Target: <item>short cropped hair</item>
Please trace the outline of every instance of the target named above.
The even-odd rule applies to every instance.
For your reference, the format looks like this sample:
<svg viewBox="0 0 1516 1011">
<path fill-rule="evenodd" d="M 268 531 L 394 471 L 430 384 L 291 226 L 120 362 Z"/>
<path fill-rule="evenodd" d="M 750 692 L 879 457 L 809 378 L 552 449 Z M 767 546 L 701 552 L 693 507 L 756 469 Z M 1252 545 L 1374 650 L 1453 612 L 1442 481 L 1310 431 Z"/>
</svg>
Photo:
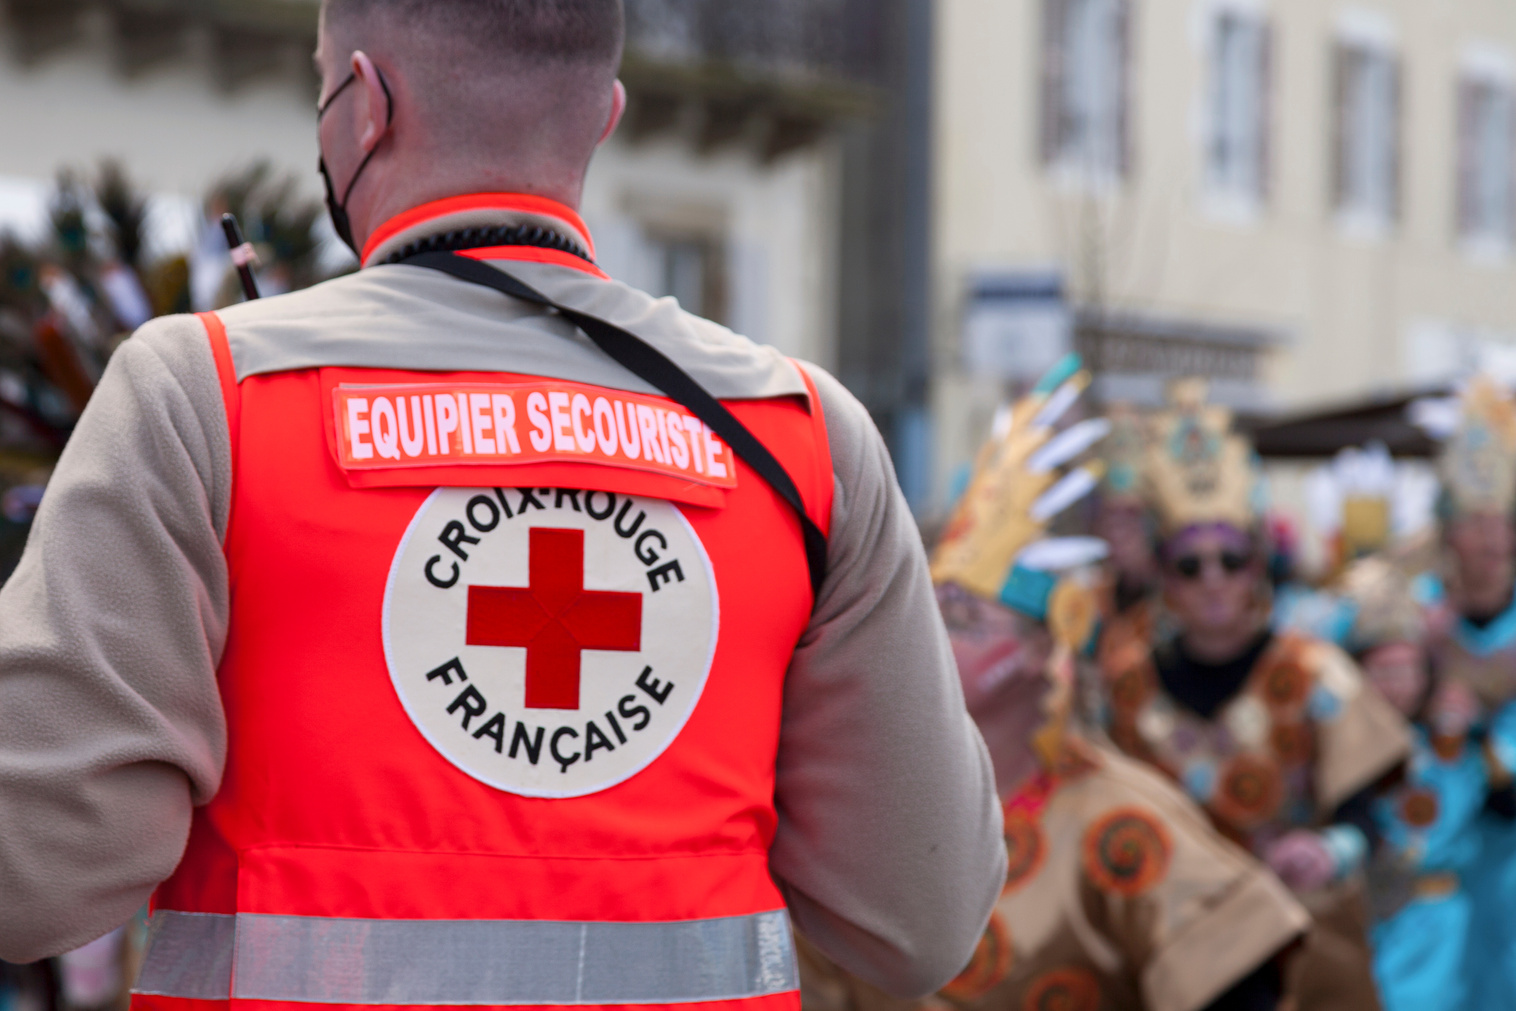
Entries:
<svg viewBox="0 0 1516 1011">
<path fill-rule="evenodd" d="M 378 17 L 441 38 L 472 45 L 479 54 L 512 63 L 619 64 L 625 33 L 625 20 L 622 0 L 326 0 L 328 24 L 348 24 Z"/>
</svg>

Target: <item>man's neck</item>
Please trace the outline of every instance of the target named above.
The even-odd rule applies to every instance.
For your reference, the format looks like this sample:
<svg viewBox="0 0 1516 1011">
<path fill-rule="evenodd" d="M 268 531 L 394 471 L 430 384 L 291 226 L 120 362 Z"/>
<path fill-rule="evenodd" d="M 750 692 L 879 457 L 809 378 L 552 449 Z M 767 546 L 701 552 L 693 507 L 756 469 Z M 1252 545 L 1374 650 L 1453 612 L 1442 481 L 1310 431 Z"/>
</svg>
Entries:
<svg viewBox="0 0 1516 1011">
<path fill-rule="evenodd" d="M 1190 659 L 1203 664 L 1217 666 L 1229 663 L 1240 657 L 1252 647 L 1261 629 L 1255 621 L 1233 627 L 1221 629 L 1187 629 L 1180 638 L 1185 653 Z"/>
<path fill-rule="evenodd" d="M 1512 603 L 1512 590 L 1508 587 L 1490 589 L 1481 593 L 1464 593 L 1461 610 L 1464 617 L 1477 625 L 1486 625 L 1508 610 Z"/>
<path fill-rule="evenodd" d="M 462 171 L 440 176 L 434 168 L 429 171 L 418 171 L 412 180 L 391 183 L 393 175 L 387 172 L 376 187 L 378 197 L 358 208 L 349 208 L 360 248 L 364 248 L 372 234 L 384 224 L 417 207 L 452 197 L 494 193 L 544 197 L 577 212 L 582 195 L 582 177 L 550 185 L 514 171 Z"/>
</svg>

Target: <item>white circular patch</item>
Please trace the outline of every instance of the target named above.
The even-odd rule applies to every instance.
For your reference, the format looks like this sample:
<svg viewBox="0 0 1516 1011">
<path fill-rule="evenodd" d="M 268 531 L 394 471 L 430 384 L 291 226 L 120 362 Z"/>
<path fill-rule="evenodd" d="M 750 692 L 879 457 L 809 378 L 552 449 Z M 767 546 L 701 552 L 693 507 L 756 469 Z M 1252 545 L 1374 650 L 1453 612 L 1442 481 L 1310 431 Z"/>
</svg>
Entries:
<svg viewBox="0 0 1516 1011">
<path fill-rule="evenodd" d="M 696 533 L 678 509 L 668 502 L 595 491 L 439 489 L 419 508 L 397 550 L 386 587 L 382 632 L 389 673 L 403 706 L 426 740 L 462 772 L 499 790 L 530 797 L 565 798 L 594 793 L 628 780 L 655 760 L 679 734 L 701 696 L 713 657 L 719 624 L 719 604 L 711 564 Z"/>
</svg>

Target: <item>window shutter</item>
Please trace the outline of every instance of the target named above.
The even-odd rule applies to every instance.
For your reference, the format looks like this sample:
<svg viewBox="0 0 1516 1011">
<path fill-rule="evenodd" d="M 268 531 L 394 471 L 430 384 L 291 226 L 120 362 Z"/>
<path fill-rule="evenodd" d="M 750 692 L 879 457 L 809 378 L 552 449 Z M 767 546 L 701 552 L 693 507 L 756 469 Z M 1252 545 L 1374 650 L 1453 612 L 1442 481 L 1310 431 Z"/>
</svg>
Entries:
<svg viewBox="0 0 1516 1011">
<path fill-rule="evenodd" d="M 1133 130 L 1134 108 L 1134 60 L 1135 0 L 1115 0 L 1114 15 L 1118 54 L 1118 87 L 1116 125 L 1117 132 L 1116 147 L 1119 176 L 1124 179 L 1130 176 L 1134 163 L 1134 141 Z"/>
<path fill-rule="evenodd" d="M 1208 183 L 1224 182 L 1225 112 L 1223 107 L 1224 83 L 1224 58 L 1226 15 L 1212 12 L 1206 29 L 1205 50 L 1205 97 L 1201 155 L 1203 176 Z"/>
<path fill-rule="evenodd" d="M 1259 201 L 1268 202 L 1273 192 L 1274 67 L 1275 55 L 1274 27 L 1268 20 L 1259 20 L 1257 29 L 1259 34 L 1259 60 L 1256 103 L 1257 117 L 1256 131 L 1257 145 L 1257 162 L 1256 175 Z"/>
<path fill-rule="evenodd" d="M 1508 81 L 1503 87 L 1503 94 L 1506 104 L 1506 112 L 1510 126 L 1507 138 L 1509 145 L 1507 159 L 1505 164 L 1507 175 L 1505 182 L 1509 195 L 1507 208 L 1507 219 L 1503 224 L 1503 234 L 1508 241 L 1516 237 L 1516 91 Z"/>
<path fill-rule="evenodd" d="M 1390 204 L 1388 209 L 1390 221 L 1398 222 L 1402 219 L 1404 200 L 1404 163 L 1403 154 L 1404 84 L 1405 68 L 1403 59 L 1396 56 L 1388 56 L 1390 78 L 1390 107 L 1389 111 L 1390 131 L 1388 161 Z"/>
<path fill-rule="evenodd" d="M 1332 46 L 1331 62 L 1332 84 L 1331 136 L 1330 141 L 1331 162 L 1330 167 L 1330 205 L 1335 210 L 1340 210 L 1346 205 L 1349 195 L 1349 176 L 1351 161 L 1349 150 L 1351 135 L 1348 122 L 1349 81 L 1353 51 L 1340 42 Z"/>
<path fill-rule="evenodd" d="M 1462 238 L 1473 234 L 1478 229 L 1477 185 L 1478 169 L 1477 132 L 1477 117 L 1479 94 L 1479 85 L 1465 77 L 1458 82 L 1456 101 L 1456 156 L 1457 160 L 1455 205 L 1457 235 Z"/>
<path fill-rule="evenodd" d="M 1044 0 L 1041 66 L 1042 70 L 1039 150 L 1042 163 L 1049 166 L 1057 161 L 1063 150 L 1066 134 L 1065 86 L 1068 0 Z"/>
</svg>

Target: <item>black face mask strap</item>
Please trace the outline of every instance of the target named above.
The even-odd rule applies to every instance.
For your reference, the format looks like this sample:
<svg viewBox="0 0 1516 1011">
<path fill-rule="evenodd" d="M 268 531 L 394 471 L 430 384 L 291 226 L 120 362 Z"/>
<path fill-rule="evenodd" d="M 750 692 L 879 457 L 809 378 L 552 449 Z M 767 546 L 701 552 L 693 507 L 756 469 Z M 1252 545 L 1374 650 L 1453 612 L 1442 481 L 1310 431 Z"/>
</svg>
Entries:
<svg viewBox="0 0 1516 1011">
<path fill-rule="evenodd" d="M 326 204 L 334 229 L 340 240 L 361 258 L 361 252 L 358 248 L 352 231 L 351 222 L 346 209 L 350 196 L 368 165 L 378 151 L 383 139 L 382 136 L 363 158 L 350 180 L 340 200 L 336 196 L 335 189 L 323 155 L 318 162 L 318 170 L 323 179 Z M 336 99 L 358 79 L 355 71 L 333 92 L 318 110 L 317 120 L 319 124 Z M 386 131 L 392 126 L 394 117 L 393 97 L 382 72 L 378 72 L 380 82 L 386 98 L 387 108 Z"/>
<path fill-rule="evenodd" d="M 810 517 L 798 489 L 781 463 L 740 420 L 678 365 L 646 341 L 616 324 L 558 303 L 500 268 L 449 252 L 425 252 L 405 258 L 401 263 L 438 270 L 472 283 L 492 288 L 503 294 L 553 311 L 572 323 L 611 358 L 690 411 L 720 437 L 792 509 L 799 522 L 814 600 L 819 599 L 827 567 L 827 537 Z"/>
</svg>

